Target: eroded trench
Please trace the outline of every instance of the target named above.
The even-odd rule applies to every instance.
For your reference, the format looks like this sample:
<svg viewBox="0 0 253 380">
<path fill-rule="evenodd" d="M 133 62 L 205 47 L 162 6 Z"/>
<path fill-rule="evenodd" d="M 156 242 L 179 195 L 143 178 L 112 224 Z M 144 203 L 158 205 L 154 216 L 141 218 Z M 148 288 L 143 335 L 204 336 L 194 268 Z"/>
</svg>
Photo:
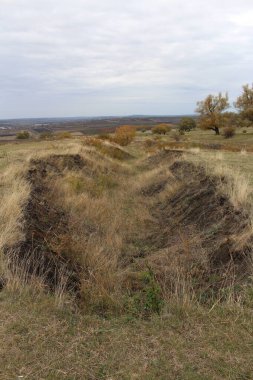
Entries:
<svg viewBox="0 0 253 380">
<path fill-rule="evenodd" d="M 130 266 L 147 260 L 156 273 L 157 279 L 167 286 L 172 286 L 170 282 L 170 267 L 176 258 L 177 264 L 182 266 L 189 275 L 195 278 L 198 287 L 205 289 L 210 288 L 219 288 L 227 284 L 226 272 L 233 267 L 233 276 L 229 280 L 243 281 L 248 275 L 248 259 L 250 255 L 253 237 L 248 235 L 249 217 L 244 210 L 236 210 L 227 197 L 221 194 L 218 189 L 218 179 L 208 176 L 203 168 L 195 166 L 181 157 L 182 153 L 178 151 L 163 151 L 145 160 L 142 164 L 142 170 L 151 170 L 163 160 L 172 175 L 168 178 L 145 186 L 140 190 L 148 205 L 152 220 L 145 225 L 145 233 L 138 238 L 138 247 L 132 255 L 119 261 L 119 265 Z M 54 155 L 41 159 L 32 160 L 27 175 L 27 179 L 31 185 L 31 194 L 24 211 L 24 240 L 9 251 L 14 252 L 15 261 L 26 266 L 29 273 L 33 275 L 42 276 L 49 289 L 54 290 L 64 278 L 66 290 L 79 294 L 84 269 L 75 259 L 73 255 L 69 256 L 65 252 L 64 246 L 69 232 L 69 216 L 66 211 L 55 202 L 55 190 L 52 184 L 52 179 L 61 176 L 64 171 L 85 171 L 92 176 L 88 162 L 78 154 L 74 155 Z M 165 189 L 169 182 L 174 182 L 177 190 L 161 198 L 159 194 Z M 244 235 L 248 238 L 238 243 L 238 237 Z M 169 269 L 164 272 L 164 266 Z M 133 243 L 128 241 L 128 246 Z"/>
</svg>

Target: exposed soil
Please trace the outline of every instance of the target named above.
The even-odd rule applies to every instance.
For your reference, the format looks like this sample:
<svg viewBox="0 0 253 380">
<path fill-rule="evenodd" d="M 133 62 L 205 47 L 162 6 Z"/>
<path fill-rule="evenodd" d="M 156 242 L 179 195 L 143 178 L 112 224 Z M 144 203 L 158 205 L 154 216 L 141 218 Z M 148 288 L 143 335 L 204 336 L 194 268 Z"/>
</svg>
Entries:
<svg viewBox="0 0 253 380">
<path fill-rule="evenodd" d="M 147 200 L 147 205 L 154 219 L 146 224 L 144 233 L 140 235 L 132 245 L 138 244 L 134 254 L 122 258 L 122 264 L 127 265 L 147 258 L 157 267 L 163 268 L 163 257 L 167 264 L 178 256 L 180 265 L 194 277 L 200 287 L 210 286 L 210 278 L 215 274 L 219 274 L 212 287 L 219 288 L 223 286 L 224 280 L 223 274 L 233 265 L 233 278 L 243 279 L 247 274 L 247 261 L 252 245 L 252 236 L 238 244 L 238 236 L 246 235 L 249 224 L 249 216 L 242 210 L 237 210 L 233 207 L 228 198 L 220 194 L 217 179 L 207 176 L 203 168 L 199 168 L 188 162 L 182 160 L 182 151 L 163 151 L 143 161 L 142 167 L 149 171 L 163 161 L 172 174 L 169 178 L 159 180 L 143 189 L 142 194 Z M 53 184 L 55 179 L 63 174 L 65 170 L 84 170 L 92 176 L 88 163 L 79 155 L 53 155 L 43 159 L 32 160 L 27 178 L 31 185 L 31 195 L 24 212 L 25 221 L 24 230 L 25 236 L 23 241 L 14 249 L 15 257 L 21 264 L 25 263 L 29 273 L 42 276 L 50 289 L 55 289 L 64 279 L 66 289 L 78 292 L 80 285 L 80 268 L 73 252 L 68 254 L 66 250 L 69 244 L 65 244 L 69 231 L 69 219 L 67 214 L 56 204 Z M 170 184 L 177 184 L 177 190 L 162 198 L 156 197 Z M 128 241 L 126 247 L 130 246 Z"/>
<path fill-rule="evenodd" d="M 30 198 L 24 212 L 25 222 L 24 229 L 25 233 L 25 237 L 21 244 L 13 250 L 15 253 L 15 259 L 25 264 L 29 273 L 42 276 L 46 284 L 53 290 L 60 285 L 64 286 L 68 290 L 78 291 L 79 285 L 79 277 L 78 273 L 79 269 L 76 263 L 64 255 L 63 244 L 65 238 L 68 233 L 68 216 L 63 210 L 56 206 L 54 201 L 55 197 L 52 186 L 52 179 L 62 174 L 64 170 L 79 170 L 85 167 L 85 161 L 78 155 L 53 155 L 43 159 L 31 160 L 31 167 L 28 172 L 27 178 L 31 185 L 31 193 Z"/>
<path fill-rule="evenodd" d="M 226 196 L 220 194 L 217 179 L 207 176 L 203 168 L 199 168 L 188 162 L 180 160 L 171 164 L 169 168 L 178 184 L 176 192 L 161 201 L 157 201 L 151 211 L 154 221 L 147 226 L 145 241 L 142 246 L 149 246 L 148 250 L 141 250 L 139 257 L 145 257 L 148 251 L 149 257 L 154 257 L 154 261 L 158 266 L 162 267 L 161 255 L 156 253 L 164 252 L 164 262 L 173 261 L 177 255 L 183 269 L 185 265 L 185 271 L 196 277 L 196 286 L 218 288 L 223 287 L 226 281 L 226 286 L 233 281 L 239 281 L 248 276 L 248 260 L 252 248 L 253 238 L 247 234 L 249 227 L 249 217 L 244 210 L 236 210 Z M 238 245 L 238 239 L 243 235 L 247 237 Z M 215 276 L 215 281 L 212 285 L 209 280 Z M 225 276 L 226 271 L 230 271 L 229 276 Z M 161 188 L 157 186 L 157 195 Z M 155 196 L 154 191 L 151 196 Z"/>
<path fill-rule="evenodd" d="M 168 180 L 167 179 L 163 179 L 159 181 L 158 181 L 155 183 L 153 183 L 146 187 L 142 189 L 141 194 L 147 197 L 151 197 L 161 192 L 165 189 L 166 185 L 168 182 Z"/>
<path fill-rule="evenodd" d="M 175 177 L 183 182 L 182 187 L 170 199 L 168 203 L 159 207 L 160 220 L 167 224 L 171 225 L 173 230 L 180 224 L 183 226 L 194 226 L 201 234 L 203 247 L 209 250 L 209 257 L 213 264 L 217 265 L 226 263 L 231 259 L 234 261 L 241 260 L 248 251 L 251 243 L 246 241 L 244 246 L 238 251 L 236 248 L 236 238 L 246 231 L 249 225 L 249 217 L 244 210 L 236 210 L 227 197 L 219 193 L 219 187 L 217 179 L 213 177 L 207 176 L 202 168 L 196 168 L 193 164 L 183 161 L 181 162 L 176 162 L 169 168 Z M 164 213 L 169 214 L 169 219 L 165 217 Z M 172 221 L 174 219 L 174 229 Z"/>
<path fill-rule="evenodd" d="M 166 162 L 171 163 L 171 161 L 173 161 L 179 158 L 183 155 L 183 151 L 177 150 L 165 150 L 165 149 L 161 151 L 160 152 L 150 156 L 142 162 L 141 167 L 146 167 L 144 168 L 152 169 L 157 167 L 162 163 Z"/>
<path fill-rule="evenodd" d="M 101 149 L 103 153 L 107 154 L 109 156 L 123 161 L 126 160 L 130 160 L 134 158 L 133 156 L 124 150 L 117 146 L 110 144 L 111 145 L 104 144 Z"/>
</svg>

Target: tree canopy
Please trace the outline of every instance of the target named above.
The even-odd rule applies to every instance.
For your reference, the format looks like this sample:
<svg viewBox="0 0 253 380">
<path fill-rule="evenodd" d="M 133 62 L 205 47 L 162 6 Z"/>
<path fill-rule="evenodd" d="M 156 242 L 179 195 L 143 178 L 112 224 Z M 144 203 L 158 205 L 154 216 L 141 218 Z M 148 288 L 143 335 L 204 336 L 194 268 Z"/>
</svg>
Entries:
<svg viewBox="0 0 253 380">
<path fill-rule="evenodd" d="M 245 120 L 249 120 L 247 121 L 253 122 L 253 83 L 251 87 L 248 84 L 243 86 L 243 90 L 241 95 L 239 96 L 234 104 L 236 108 L 240 111 L 240 116 Z"/>
<path fill-rule="evenodd" d="M 180 119 L 179 130 L 182 131 L 190 131 L 195 128 L 196 128 L 196 122 L 194 118 L 190 117 L 184 117 Z"/>
<path fill-rule="evenodd" d="M 217 95 L 209 95 L 202 101 L 197 102 L 197 106 L 196 111 L 200 115 L 199 120 L 199 126 L 203 129 L 207 129 L 214 130 L 217 135 L 221 134 L 220 133 L 219 128 L 223 125 L 223 112 L 230 107 L 228 98 L 228 94 L 222 95 L 222 92 Z"/>
</svg>

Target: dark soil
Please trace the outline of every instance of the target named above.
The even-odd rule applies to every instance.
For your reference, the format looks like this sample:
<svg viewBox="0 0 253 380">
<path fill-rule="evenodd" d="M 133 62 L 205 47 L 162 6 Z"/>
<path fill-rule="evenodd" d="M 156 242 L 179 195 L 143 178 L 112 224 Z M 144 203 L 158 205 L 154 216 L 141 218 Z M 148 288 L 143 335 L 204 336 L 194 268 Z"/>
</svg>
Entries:
<svg viewBox="0 0 253 380">
<path fill-rule="evenodd" d="M 141 192 L 142 194 L 143 195 L 147 197 L 151 197 L 161 192 L 165 189 L 166 185 L 168 182 L 168 180 L 167 179 L 163 179 L 144 188 L 143 188 Z"/>
<path fill-rule="evenodd" d="M 31 160 L 31 167 L 28 172 L 27 177 L 31 185 L 31 193 L 30 198 L 24 212 L 25 222 L 24 229 L 25 233 L 25 237 L 21 244 L 13 250 L 16 260 L 25 265 L 26 269 L 30 274 L 41 276 L 50 289 L 54 289 L 60 285 L 64 286 L 67 290 L 78 291 L 79 285 L 79 269 L 76 263 L 64 254 L 64 241 L 68 232 L 68 216 L 63 210 L 56 206 L 54 201 L 55 197 L 52 187 L 52 179 L 60 176 L 63 171 L 67 169 L 74 170 L 79 170 L 85 166 L 84 160 L 78 155 L 52 155 L 45 159 Z"/>
<path fill-rule="evenodd" d="M 119 147 L 112 145 L 108 145 L 104 144 L 101 149 L 102 152 L 113 158 L 124 161 L 125 160 L 130 160 L 134 158 L 133 155 L 130 154 Z"/>
<path fill-rule="evenodd" d="M 217 289 L 235 281 L 240 281 L 248 277 L 248 260 L 252 248 L 253 238 L 249 237 L 239 245 L 238 241 L 240 236 L 245 235 L 249 227 L 249 217 L 244 210 L 236 210 L 227 197 L 221 194 L 218 188 L 219 184 L 217 178 L 208 176 L 203 168 L 195 166 L 189 162 L 181 160 L 170 163 L 168 158 L 168 166 L 174 177 L 171 181 L 177 181 L 178 187 L 176 192 L 167 196 L 163 201 L 157 201 L 150 211 L 154 219 L 146 225 L 145 234 L 138 242 L 139 249 L 135 251 L 132 262 L 159 256 L 158 252 L 164 251 L 167 264 L 170 256 L 172 262 L 178 256 L 181 267 L 192 276 L 195 276 L 195 283 L 197 287 Z M 155 183 L 142 193 L 148 197 L 156 197 L 162 190 L 165 185 L 161 183 Z M 159 257 L 156 265 L 162 269 L 163 263 Z M 211 283 L 211 278 L 215 278 L 215 282 Z M 205 257 L 204 261 L 201 255 Z M 169 184 L 170 179 L 166 182 Z"/>
<path fill-rule="evenodd" d="M 231 260 L 235 261 L 241 261 L 250 248 L 251 242 L 245 242 L 245 246 L 241 247 L 239 251 L 235 248 L 237 239 L 242 233 L 246 231 L 249 225 L 249 217 L 244 210 L 236 210 L 227 197 L 219 193 L 217 179 L 206 175 L 203 168 L 197 168 L 189 162 L 181 161 L 171 165 L 170 169 L 174 176 L 182 182 L 181 188 L 164 204 L 160 204 L 156 210 L 159 214 L 159 219 L 162 225 L 170 223 L 172 231 L 180 227 L 187 227 L 192 226 L 199 232 L 202 239 L 202 246 L 207 249 L 210 260 L 214 265 L 219 266 Z M 166 241 L 166 237 L 162 240 Z"/>
<path fill-rule="evenodd" d="M 171 163 L 171 161 L 173 161 L 179 158 L 183 155 L 183 151 L 177 150 L 165 150 L 165 149 L 149 157 L 143 161 L 141 166 L 151 169 L 155 168 L 161 164 L 162 162 L 166 162 Z"/>
<path fill-rule="evenodd" d="M 167 261 L 176 257 L 182 260 L 181 264 L 196 280 L 197 286 L 205 286 L 210 287 L 210 279 L 214 274 L 218 275 L 213 286 L 217 288 L 222 286 L 225 272 L 233 265 L 233 275 L 231 281 L 235 278 L 243 278 L 247 276 L 247 259 L 251 250 L 252 242 L 252 237 L 238 245 L 238 236 L 246 235 L 249 224 L 249 216 L 242 210 L 236 210 L 226 196 L 220 194 L 217 179 L 206 175 L 205 170 L 181 159 L 182 151 L 162 151 L 144 162 L 147 171 L 164 161 L 173 176 L 156 182 L 143 189 L 142 194 L 147 198 L 147 206 L 152 214 L 153 220 L 149 221 L 141 233 L 141 226 L 136 236 L 125 244 L 126 253 L 122 251 L 121 265 L 127 266 L 147 258 L 151 258 L 161 251 L 166 251 Z M 71 246 L 68 215 L 61 209 L 59 201 L 55 202 L 55 197 L 53 183 L 66 170 L 84 170 L 91 174 L 88 164 L 78 155 L 53 155 L 44 159 L 32 160 L 27 176 L 31 186 L 31 195 L 24 212 L 25 221 L 24 228 L 25 238 L 20 244 L 12 249 L 16 261 L 25 266 L 30 274 L 42 276 L 50 289 L 56 289 L 64 278 L 66 289 L 78 293 L 80 285 L 80 274 L 81 269 L 75 256 L 71 250 Z M 156 196 L 163 191 L 170 182 L 177 185 L 177 191 L 156 201 Z M 207 261 L 203 264 L 202 254 L 204 254 Z M 163 267 L 163 262 L 159 260 L 159 266 Z"/>
</svg>

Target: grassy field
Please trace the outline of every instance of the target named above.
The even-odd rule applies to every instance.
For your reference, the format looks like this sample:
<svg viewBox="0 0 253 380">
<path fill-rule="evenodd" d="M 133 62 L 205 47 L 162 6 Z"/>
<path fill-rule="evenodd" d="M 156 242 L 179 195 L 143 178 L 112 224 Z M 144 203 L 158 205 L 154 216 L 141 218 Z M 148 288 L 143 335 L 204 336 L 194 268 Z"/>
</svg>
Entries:
<svg viewBox="0 0 253 380">
<path fill-rule="evenodd" d="M 226 146 L 237 147 L 241 149 L 245 149 L 249 148 L 252 149 L 253 143 L 253 127 L 248 128 L 241 128 L 243 129 L 238 128 L 234 137 L 229 139 L 225 139 L 222 135 L 218 136 L 213 133 L 213 131 L 205 130 L 201 130 L 197 129 L 190 132 L 191 133 L 186 133 L 187 139 L 188 141 L 198 143 L 221 144 Z M 242 132 L 246 130 L 246 133 Z"/>
<path fill-rule="evenodd" d="M 69 303 L 57 306 L 54 299 L 44 295 L 23 290 L 14 294 L 6 292 L 1 293 L 1 379 L 15 379 L 19 376 L 29 379 L 162 379 L 200 380 L 205 379 L 252 379 L 252 345 L 253 323 L 251 311 L 234 306 L 217 306 L 211 310 L 190 305 L 171 304 L 164 312 L 162 316 L 153 316 L 149 321 L 127 316 L 106 319 L 71 311 Z"/>
<path fill-rule="evenodd" d="M 27 379 L 106 380 L 201 379 L 253 379 L 253 327 L 252 242 L 253 132 L 238 133 L 232 140 L 197 130 L 186 134 L 181 141 L 175 142 L 170 135 L 157 139 L 140 131 L 133 142 L 126 148 L 95 139 L 76 138 L 57 141 L 32 141 L 0 145 L 1 196 L 0 219 L 0 277 L 2 289 L 0 293 L 0 378 L 4 380 L 23 378 Z M 53 257 L 54 275 L 38 263 L 41 255 Z M 212 144 L 222 144 L 214 150 Z"/>
<path fill-rule="evenodd" d="M 203 130 L 197 129 L 193 130 L 189 133 L 186 132 L 184 136 L 185 141 L 194 144 L 198 144 L 199 143 L 212 145 L 213 144 L 221 145 L 226 148 L 230 149 L 236 148 L 240 150 L 246 149 L 252 151 L 253 145 L 253 127 L 248 127 L 250 128 L 244 129 L 238 128 L 234 137 L 226 139 L 222 136 L 222 129 L 221 131 L 221 135 L 215 135 L 213 131 L 207 130 Z M 246 130 L 246 133 L 242 132 Z"/>
</svg>

